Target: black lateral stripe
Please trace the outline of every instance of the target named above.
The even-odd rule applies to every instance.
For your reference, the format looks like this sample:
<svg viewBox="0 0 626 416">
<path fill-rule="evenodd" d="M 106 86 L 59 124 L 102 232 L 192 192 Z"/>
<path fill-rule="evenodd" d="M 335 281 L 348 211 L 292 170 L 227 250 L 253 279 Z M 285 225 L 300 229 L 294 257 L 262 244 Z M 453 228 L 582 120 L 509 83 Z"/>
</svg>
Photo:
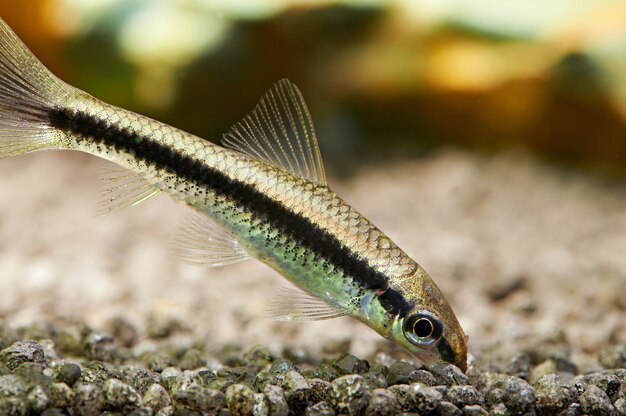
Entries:
<svg viewBox="0 0 626 416">
<path fill-rule="evenodd" d="M 399 315 L 400 317 L 404 317 L 411 311 L 412 307 L 410 303 L 405 299 L 403 295 L 396 290 L 390 287 L 388 287 L 383 293 L 378 296 L 379 301 L 385 310 L 389 311 L 393 315 Z"/>
<path fill-rule="evenodd" d="M 259 216 L 300 244 L 327 261 L 367 289 L 376 290 L 387 290 L 383 299 L 388 299 L 384 306 L 396 311 L 402 297 L 398 292 L 394 297 L 388 288 L 386 276 L 370 267 L 366 262 L 353 253 L 335 237 L 307 219 L 294 213 L 278 202 L 268 197 L 251 186 L 232 179 L 223 173 L 187 156 L 165 146 L 128 128 L 115 126 L 88 114 L 62 109 L 55 109 L 50 112 L 49 117 L 50 124 L 54 127 L 95 143 L 99 143 L 130 154 L 136 158 L 170 172 L 179 177 L 210 189 L 218 195 L 227 197 L 235 201 L 241 206 Z"/>
</svg>

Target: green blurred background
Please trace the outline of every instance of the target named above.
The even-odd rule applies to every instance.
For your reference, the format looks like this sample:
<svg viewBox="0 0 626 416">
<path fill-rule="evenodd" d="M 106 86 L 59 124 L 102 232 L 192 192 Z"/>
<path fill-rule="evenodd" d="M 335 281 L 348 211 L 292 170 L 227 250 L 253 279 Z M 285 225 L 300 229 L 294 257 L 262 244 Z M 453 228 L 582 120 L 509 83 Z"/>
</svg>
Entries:
<svg viewBox="0 0 626 416">
<path fill-rule="evenodd" d="M 265 0 L 0 0 L 0 13 L 43 62 L 65 80 L 106 101 L 136 111 L 214 141 L 253 107 L 264 91 L 280 78 L 287 77 L 301 87 L 313 115 L 326 162 L 334 174 L 345 175 L 367 163 L 426 154 L 442 146 L 460 146 L 487 152 L 521 148 L 558 163 L 616 175 L 626 174 L 626 2 L 622 0 L 400 0 L 387 2 L 379 0 L 325 1 Z"/>
</svg>

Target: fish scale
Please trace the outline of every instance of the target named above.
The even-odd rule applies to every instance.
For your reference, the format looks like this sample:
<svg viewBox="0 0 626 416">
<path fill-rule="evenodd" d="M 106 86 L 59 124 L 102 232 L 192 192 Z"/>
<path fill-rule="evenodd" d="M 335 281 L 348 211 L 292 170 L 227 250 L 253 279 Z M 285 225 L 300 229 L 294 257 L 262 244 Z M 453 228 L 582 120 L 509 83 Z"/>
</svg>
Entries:
<svg viewBox="0 0 626 416">
<path fill-rule="evenodd" d="M 135 206 L 158 194 L 166 194 L 195 211 L 194 221 L 187 222 L 176 241 L 181 258 L 211 266 L 219 266 L 254 257 L 271 266 L 302 291 L 290 294 L 278 303 L 277 318 L 300 320 L 326 319 L 346 315 L 352 316 L 408 350 L 433 369 L 444 368 L 449 363 L 466 368 L 467 340 L 451 308 L 434 282 L 418 264 L 362 215 L 333 192 L 327 183 L 312 121 L 301 92 L 287 80 L 280 81 L 262 97 L 255 109 L 227 132 L 221 146 L 157 121 L 103 102 L 59 80 L 41 64 L 0 19 L 0 156 L 9 156 L 41 150 L 58 149 L 83 151 L 116 163 L 124 173 L 114 173 L 106 179 L 104 213 Z"/>
</svg>

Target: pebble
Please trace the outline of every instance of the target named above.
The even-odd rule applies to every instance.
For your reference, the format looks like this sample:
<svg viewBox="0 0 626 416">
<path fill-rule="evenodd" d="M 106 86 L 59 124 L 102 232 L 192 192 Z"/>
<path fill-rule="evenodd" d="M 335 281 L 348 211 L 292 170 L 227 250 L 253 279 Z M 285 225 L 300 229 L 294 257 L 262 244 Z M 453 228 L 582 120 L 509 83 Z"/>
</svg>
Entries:
<svg viewBox="0 0 626 416">
<path fill-rule="evenodd" d="M 72 409 L 75 414 L 81 416 L 95 416 L 100 414 L 102 403 L 101 390 L 93 384 L 81 383 L 80 382 L 75 384 L 73 388 L 75 394 Z"/>
<path fill-rule="evenodd" d="M 50 407 L 55 408 L 64 408 L 70 406 L 74 399 L 75 393 L 67 384 L 63 383 L 54 383 L 49 387 L 48 394 L 50 401 Z"/>
<path fill-rule="evenodd" d="M 558 376 L 555 374 L 546 374 L 537 380 L 533 385 L 535 389 L 536 399 L 536 406 L 538 410 L 548 413 L 557 412 L 563 410 L 576 399 L 576 394 L 571 387 L 559 383 Z"/>
<path fill-rule="evenodd" d="M 496 358 L 485 356 L 473 362 L 466 375 L 453 365 L 433 372 L 404 361 L 393 361 L 394 352 L 379 352 L 370 363 L 354 355 L 336 351 L 333 357 L 317 357 L 305 348 L 288 354 L 293 360 L 272 356 L 268 347 L 257 345 L 246 351 L 237 346 L 226 346 L 216 353 L 197 341 L 157 348 L 145 347 L 132 331 L 124 335 L 124 324 L 120 326 L 115 339 L 80 325 L 69 325 L 59 330 L 45 326 L 30 328 L 17 334 L 40 334 L 50 338 L 37 342 L 13 338 L 3 339 L 0 325 L 0 398 L 0 415 L 90 415 L 116 416 L 124 414 L 139 416 L 211 415 L 215 416 L 364 415 L 504 415 L 555 415 L 564 416 L 603 415 L 626 416 L 626 370 L 623 366 L 623 347 L 609 347 L 599 352 L 598 361 L 607 370 L 585 364 L 586 374 L 576 375 L 579 370 L 569 359 L 568 350 L 558 343 L 546 344 L 544 349 L 500 355 Z M 136 352 L 116 345 L 135 345 Z M 70 361 L 63 355 L 75 350 Z M 94 356 L 114 361 L 93 361 Z"/>
<path fill-rule="evenodd" d="M 368 404 L 365 410 L 365 416 L 394 416 L 399 410 L 399 404 L 395 396 L 395 395 L 384 389 L 374 389 L 371 394 Z"/>
<path fill-rule="evenodd" d="M 328 402 L 322 401 L 315 404 L 308 406 L 305 410 L 305 416 L 335 416 L 336 412 Z"/>
<path fill-rule="evenodd" d="M 421 414 L 429 414 L 435 410 L 443 399 L 442 393 L 434 387 L 429 387 L 419 383 L 410 384 L 407 394 L 407 403 L 409 410 L 416 411 Z"/>
<path fill-rule="evenodd" d="M 152 408 L 154 412 L 158 412 L 158 411 L 171 405 L 172 401 L 166 389 L 160 384 L 154 383 L 148 389 L 144 395 L 142 401 L 145 406 Z"/>
<path fill-rule="evenodd" d="M 113 408 L 128 411 L 142 406 L 142 399 L 140 394 L 131 386 L 117 379 L 109 379 L 104 383 L 102 391 L 104 400 L 107 405 Z"/>
<path fill-rule="evenodd" d="M 489 413 L 482 407 L 478 405 L 468 405 L 463 407 L 462 411 L 464 416 L 487 416 Z"/>
<path fill-rule="evenodd" d="M 37 385 L 30 389 L 26 397 L 26 400 L 31 413 L 41 413 L 49 406 L 50 400 L 48 396 L 44 390 L 41 386 Z"/>
<path fill-rule="evenodd" d="M 226 402 L 233 416 L 246 416 L 251 415 L 255 404 L 255 396 L 253 391 L 247 386 L 240 384 L 232 384 L 226 390 Z"/>
<path fill-rule="evenodd" d="M 185 410 L 198 411 L 212 414 L 216 414 L 225 404 L 225 395 L 220 391 L 203 387 L 201 378 L 197 373 L 187 370 L 177 376 L 172 384 L 170 393 L 176 407 Z"/>
<path fill-rule="evenodd" d="M 436 410 L 436 414 L 440 416 L 460 416 L 464 414 L 458 407 L 451 403 L 447 401 L 441 401 L 438 405 Z"/>
<path fill-rule="evenodd" d="M 11 370 L 13 370 L 23 363 L 30 362 L 44 366 L 46 363 L 44 356 L 43 346 L 34 341 L 27 340 L 23 341 L 19 341 L 15 342 L 8 347 L 0 351 L 0 364 L 5 366 Z"/>
<path fill-rule="evenodd" d="M 584 413 L 598 416 L 609 415 L 613 415 L 615 410 L 609 398 L 605 392 L 596 386 L 592 385 L 587 388 L 580 397 L 579 399 L 581 407 Z"/>
<path fill-rule="evenodd" d="M 360 375 L 364 374 L 369 370 L 370 366 L 366 360 L 362 360 L 351 354 L 345 354 L 339 359 L 334 362 L 332 366 L 336 369 L 339 375 L 356 374 Z"/>
<path fill-rule="evenodd" d="M 467 405 L 482 405 L 484 401 L 483 395 L 473 386 L 453 386 L 448 389 L 444 399 L 451 403 L 460 408 L 462 408 Z"/>
<path fill-rule="evenodd" d="M 263 390 L 263 394 L 264 394 L 268 404 L 269 412 L 269 416 L 287 416 L 289 412 L 289 408 L 282 388 L 274 385 L 268 384 Z"/>
<path fill-rule="evenodd" d="M 314 403 L 321 401 L 330 401 L 331 390 L 332 388 L 331 383 L 324 380 L 318 379 L 311 379 L 313 380 L 308 380 L 308 384 L 311 390 L 310 391 L 309 400 Z"/>
<path fill-rule="evenodd" d="M 626 368 L 626 345 L 619 345 L 606 348 L 602 350 L 598 353 L 598 360 L 603 367 L 609 369 Z"/>
<path fill-rule="evenodd" d="M 418 374 L 418 369 L 413 365 L 409 363 L 402 361 L 398 361 L 389 366 L 388 373 L 387 372 L 386 380 L 389 386 L 400 384 L 409 384 L 417 380 Z"/>
<path fill-rule="evenodd" d="M 370 394 L 366 383 L 362 376 L 358 375 L 345 375 L 334 380 L 331 384 L 331 402 L 336 411 L 353 415 L 360 414 L 368 405 Z"/>
<path fill-rule="evenodd" d="M 71 386 L 80 379 L 82 371 L 80 367 L 76 364 L 72 363 L 64 363 L 58 370 L 56 374 L 56 379 L 60 382 L 64 383 L 69 386 Z"/>
</svg>

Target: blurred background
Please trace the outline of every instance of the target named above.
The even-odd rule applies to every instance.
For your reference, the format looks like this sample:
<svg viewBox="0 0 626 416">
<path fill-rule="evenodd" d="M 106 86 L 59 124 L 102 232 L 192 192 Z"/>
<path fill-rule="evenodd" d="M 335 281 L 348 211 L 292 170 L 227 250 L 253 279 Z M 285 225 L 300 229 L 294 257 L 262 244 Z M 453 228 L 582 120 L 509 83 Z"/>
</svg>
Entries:
<svg viewBox="0 0 626 416">
<path fill-rule="evenodd" d="M 446 144 L 488 151 L 519 147 L 555 161 L 623 174 L 626 160 L 626 4 L 620 0 L 513 0 L 502 2 L 487 0 L 319 0 L 40 0 L 0 1 L 0 14 L 48 66 L 62 78 L 104 100 L 137 111 L 214 141 L 256 104 L 262 93 L 277 80 L 286 76 L 300 86 L 313 112 L 327 164 L 339 175 L 348 174 L 372 155 L 387 157 L 421 155 Z"/>
<path fill-rule="evenodd" d="M 471 352 L 517 350 L 526 344 L 546 341 L 563 345 L 567 355 L 589 356 L 609 345 L 626 345 L 626 109 L 626 3 L 622 0 L 322 0 L 0 0 L 0 14 L 44 63 L 66 81 L 107 102 L 142 113 L 215 142 L 253 107 L 266 89 L 287 76 L 301 88 L 312 113 L 333 189 L 368 217 L 428 270 L 450 301 L 470 339 Z M 0 166 L 0 319 L 12 325 L 69 317 L 104 326 L 113 317 L 129 319 L 152 338 L 178 330 L 202 341 L 307 345 L 346 338 L 356 353 L 375 346 L 379 336 L 349 318 L 313 323 L 277 323 L 263 319 L 263 308 L 285 281 L 256 261 L 218 269 L 193 268 L 167 256 L 167 241 L 186 210 L 163 197 L 104 221 L 92 217 L 100 160 L 71 152 L 51 152 L 3 160 Z"/>
</svg>

